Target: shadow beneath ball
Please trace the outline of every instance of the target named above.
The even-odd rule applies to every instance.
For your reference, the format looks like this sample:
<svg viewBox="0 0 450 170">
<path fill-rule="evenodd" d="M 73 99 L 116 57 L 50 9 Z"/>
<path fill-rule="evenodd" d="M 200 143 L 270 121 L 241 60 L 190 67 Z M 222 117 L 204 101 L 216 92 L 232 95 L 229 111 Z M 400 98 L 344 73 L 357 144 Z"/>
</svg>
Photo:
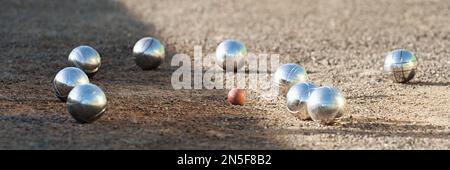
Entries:
<svg viewBox="0 0 450 170">
<path fill-rule="evenodd" d="M 413 81 L 415 82 L 411 82 L 407 83 L 407 84 L 419 86 L 441 86 L 445 87 L 446 86 L 450 86 L 450 82 L 433 82 L 417 81 Z"/>
<path fill-rule="evenodd" d="M 77 123 L 82 124 L 87 124 L 92 123 L 99 119 L 105 114 L 106 110 L 106 107 L 105 109 L 101 111 L 101 112 L 96 115 L 92 117 L 87 117 L 79 116 L 71 114 L 74 119 L 75 119 Z"/>
<path fill-rule="evenodd" d="M 97 70 L 96 72 L 88 73 L 85 74 L 91 79 L 99 72 Z"/>
</svg>

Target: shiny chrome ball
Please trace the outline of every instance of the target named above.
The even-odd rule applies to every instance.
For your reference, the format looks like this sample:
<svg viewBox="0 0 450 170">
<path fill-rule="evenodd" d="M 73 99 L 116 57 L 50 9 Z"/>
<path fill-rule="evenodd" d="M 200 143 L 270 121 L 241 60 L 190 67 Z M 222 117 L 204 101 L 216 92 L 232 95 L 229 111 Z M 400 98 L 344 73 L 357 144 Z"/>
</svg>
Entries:
<svg viewBox="0 0 450 170">
<path fill-rule="evenodd" d="M 285 95 L 291 86 L 300 82 L 304 82 L 308 80 L 308 77 L 306 72 L 304 68 L 298 65 L 293 63 L 288 63 L 290 64 L 285 64 L 280 66 L 276 71 L 273 76 L 273 81 L 275 86 L 279 88 L 279 91 L 281 95 Z"/>
<path fill-rule="evenodd" d="M 83 84 L 89 83 L 89 79 L 87 75 L 80 69 L 75 67 L 66 67 L 58 72 L 52 82 L 52 87 L 57 97 L 62 101 L 66 101 L 67 97 L 69 93 L 75 86 Z"/>
<path fill-rule="evenodd" d="M 386 56 L 384 66 L 384 70 L 387 77 L 398 83 L 405 83 L 411 80 L 415 75 L 417 70 L 417 66 L 418 62 L 416 57 L 410 52 L 406 50 L 402 49 L 398 49 L 391 52 Z"/>
<path fill-rule="evenodd" d="M 308 113 L 306 105 L 310 95 L 313 90 L 313 89 L 317 87 L 312 83 L 308 82 L 304 82 L 293 85 L 289 90 L 286 97 L 286 104 L 288 111 L 298 118 L 302 120 L 310 119 L 310 117 Z"/>
<path fill-rule="evenodd" d="M 244 66 L 245 62 L 245 58 L 247 55 L 247 50 L 245 46 L 242 42 L 235 40 L 230 39 L 224 41 L 220 43 L 216 49 L 216 61 L 217 65 L 224 69 L 222 70 L 227 70 L 227 66 L 228 68 L 229 66 L 228 71 L 232 71 L 230 70 L 236 71 Z"/>
<path fill-rule="evenodd" d="M 98 119 L 102 116 L 106 109 L 107 100 L 106 96 L 102 90 L 97 86 L 93 84 L 87 83 L 89 84 L 84 84 L 76 86 L 73 90 L 69 93 L 67 101 L 67 107 L 68 111 L 72 116 L 75 120 L 81 123 L 89 123 L 94 121 Z"/>
<path fill-rule="evenodd" d="M 69 62 L 70 62 L 75 66 L 81 69 L 82 70 L 90 77 L 94 76 L 98 71 L 101 65 L 101 58 L 99 53 L 93 48 L 89 46 L 79 46 L 72 50 L 68 58 Z"/>
<path fill-rule="evenodd" d="M 308 112 L 312 119 L 319 122 L 323 124 L 328 124 L 333 122 L 335 118 L 339 117 L 344 112 L 346 103 L 345 99 L 341 93 L 337 89 L 330 87 L 325 86 L 325 87 L 316 88 L 312 92 L 307 103 Z"/>
<path fill-rule="evenodd" d="M 165 51 L 164 47 L 159 40 L 156 39 L 151 37 L 146 37 L 141 39 L 134 45 L 133 52 L 133 56 L 135 57 L 135 61 L 138 66 L 144 70 L 149 70 L 158 68 L 163 62 L 165 57 Z"/>
</svg>

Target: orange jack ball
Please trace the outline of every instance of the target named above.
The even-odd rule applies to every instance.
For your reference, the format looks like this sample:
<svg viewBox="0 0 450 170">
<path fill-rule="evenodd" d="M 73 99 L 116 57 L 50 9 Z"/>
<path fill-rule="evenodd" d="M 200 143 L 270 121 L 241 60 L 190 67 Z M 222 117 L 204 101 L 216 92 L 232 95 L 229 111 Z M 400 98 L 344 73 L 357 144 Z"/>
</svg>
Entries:
<svg viewBox="0 0 450 170">
<path fill-rule="evenodd" d="M 233 88 L 233 89 L 229 91 L 227 99 L 228 102 L 234 105 L 244 105 L 246 96 L 245 93 L 245 91 L 241 89 Z"/>
</svg>

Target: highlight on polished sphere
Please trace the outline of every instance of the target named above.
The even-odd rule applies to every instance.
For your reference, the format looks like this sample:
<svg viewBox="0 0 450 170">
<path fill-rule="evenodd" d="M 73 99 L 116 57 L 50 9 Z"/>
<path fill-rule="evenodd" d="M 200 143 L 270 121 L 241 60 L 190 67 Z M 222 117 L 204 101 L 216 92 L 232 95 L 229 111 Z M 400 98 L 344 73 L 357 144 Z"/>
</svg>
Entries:
<svg viewBox="0 0 450 170">
<path fill-rule="evenodd" d="M 70 63 L 84 71 L 89 77 L 93 77 L 98 71 L 101 65 L 101 61 L 100 54 L 93 48 L 92 47 L 83 45 L 84 46 L 75 47 L 77 48 L 73 49 L 69 55 L 68 59 Z"/>
<path fill-rule="evenodd" d="M 245 64 L 245 59 L 247 55 L 247 50 L 244 44 L 245 43 L 239 42 L 241 41 L 229 39 L 224 41 L 220 43 L 216 49 L 216 64 L 224 70 L 231 71 L 236 71 L 243 67 Z M 229 68 L 227 70 L 227 67 L 231 67 Z"/>
<path fill-rule="evenodd" d="M 67 110 L 72 116 L 75 120 L 81 123 L 89 123 L 94 121 L 100 118 L 104 113 L 106 109 L 107 100 L 104 92 L 97 86 L 93 84 L 89 83 L 88 84 L 84 84 L 76 86 L 73 90 L 69 93 L 67 101 Z"/>
<path fill-rule="evenodd" d="M 66 101 L 69 93 L 75 86 L 83 84 L 89 83 L 89 79 L 87 75 L 80 69 L 75 67 L 66 67 L 58 72 L 52 82 L 52 87 L 57 97 L 62 101 Z"/>
<path fill-rule="evenodd" d="M 276 71 L 273 76 L 273 81 L 275 86 L 279 88 L 280 95 L 285 95 L 291 86 L 300 82 L 304 82 L 308 80 L 308 77 L 306 72 L 304 68 L 297 64 L 292 63 L 288 63 L 288 64 L 281 65 Z"/>
<path fill-rule="evenodd" d="M 294 115 L 296 117 L 301 120 L 305 120 L 310 119 L 307 108 L 307 104 L 309 97 L 311 93 L 316 87 L 313 83 L 307 82 L 303 82 L 296 84 L 290 88 L 286 96 L 286 104 L 288 111 Z"/>
<path fill-rule="evenodd" d="M 146 70 L 150 70 L 158 68 L 163 62 L 165 57 L 165 49 L 163 45 L 162 45 L 160 41 L 152 37 L 146 37 L 141 39 L 134 45 L 133 52 L 133 56 L 135 57 L 135 61 L 136 63 L 141 69 Z"/>
<path fill-rule="evenodd" d="M 312 92 L 308 100 L 307 105 L 308 112 L 312 119 L 313 120 L 319 122 L 323 124 L 329 124 L 333 122 L 335 118 L 336 118 L 344 113 L 346 103 L 345 99 L 341 93 L 336 89 L 332 87 L 325 86 L 325 87 L 316 88 Z"/>
<path fill-rule="evenodd" d="M 398 83 L 405 83 L 413 79 L 417 71 L 417 67 L 418 63 L 416 56 L 415 56 L 409 51 L 402 49 L 398 49 L 391 52 L 386 56 L 384 66 L 384 71 L 388 78 Z"/>
</svg>

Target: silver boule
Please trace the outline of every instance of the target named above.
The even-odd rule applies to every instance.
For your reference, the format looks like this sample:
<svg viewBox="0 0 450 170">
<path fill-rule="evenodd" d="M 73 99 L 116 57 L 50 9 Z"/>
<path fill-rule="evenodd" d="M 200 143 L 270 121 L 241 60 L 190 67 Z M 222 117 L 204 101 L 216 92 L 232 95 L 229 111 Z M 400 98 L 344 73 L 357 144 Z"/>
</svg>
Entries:
<svg viewBox="0 0 450 170">
<path fill-rule="evenodd" d="M 133 56 L 135 57 L 135 61 L 136 63 L 141 69 L 146 70 L 150 70 L 158 68 L 163 62 L 165 57 L 165 49 L 164 47 L 159 40 L 156 39 L 151 37 L 146 37 L 141 39 L 134 45 L 133 52 Z"/>
<path fill-rule="evenodd" d="M 245 43 L 243 43 L 237 40 L 229 39 L 222 42 L 217 46 L 215 55 L 216 57 L 216 62 L 218 66 L 227 71 L 236 71 L 243 67 L 245 64 L 245 58 L 247 55 L 247 50 L 244 44 Z"/>
<path fill-rule="evenodd" d="M 276 71 L 273 76 L 273 81 L 275 86 L 279 88 L 280 95 L 285 95 L 291 86 L 300 82 L 304 82 L 308 80 L 308 77 L 306 72 L 304 68 L 297 64 L 292 63 L 288 63 L 288 64 L 281 65 Z"/>
<path fill-rule="evenodd" d="M 89 79 L 87 75 L 80 69 L 75 67 L 66 67 L 58 72 L 52 82 L 52 87 L 57 97 L 62 101 L 66 101 L 68 95 L 71 90 L 77 85 L 89 83 Z"/>
<path fill-rule="evenodd" d="M 100 118 L 104 113 L 106 109 L 107 100 L 105 94 L 99 87 L 93 84 L 89 83 L 88 84 L 84 84 L 76 86 L 73 90 L 69 93 L 67 101 L 67 107 L 68 111 L 72 116 L 75 120 L 81 123 L 89 123 L 94 121 Z"/>
<path fill-rule="evenodd" d="M 312 92 L 307 103 L 307 107 L 309 115 L 311 116 L 312 120 L 319 122 L 323 124 L 328 124 L 333 123 L 334 119 L 342 115 L 345 110 L 346 101 L 342 94 L 336 89 L 331 87 L 325 86 L 325 87 L 316 88 Z"/>
<path fill-rule="evenodd" d="M 89 46 L 82 45 L 73 49 L 69 55 L 68 59 L 70 63 L 84 71 L 89 77 L 93 77 L 98 71 L 101 65 L 101 58 L 99 53 L 93 48 Z"/>
<path fill-rule="evenodd" d="M 308 113 L 306 105 L 310 95 L 313 90 L 313 89 L 317 87 L 312 83 L 308 82 L 303 82 L 296 84 L 290 88 L 287 94 L 286 99 L 286 104 L 288 111 L 301 120 L 305 120 L 310 119 L 310 117 Z"/>
<path fill-rule="evenodd" d="M 398 49 L 391 52 L 386 56 L 384 66 L 384 71 L 387 77 L 395 82 L 400 83 L 405 83 L 413 79 L 417 71 L 417 66 L 418 62 L 416 57 L 410 52 L 406 50 L 402 49 Z"/>
</svg>

